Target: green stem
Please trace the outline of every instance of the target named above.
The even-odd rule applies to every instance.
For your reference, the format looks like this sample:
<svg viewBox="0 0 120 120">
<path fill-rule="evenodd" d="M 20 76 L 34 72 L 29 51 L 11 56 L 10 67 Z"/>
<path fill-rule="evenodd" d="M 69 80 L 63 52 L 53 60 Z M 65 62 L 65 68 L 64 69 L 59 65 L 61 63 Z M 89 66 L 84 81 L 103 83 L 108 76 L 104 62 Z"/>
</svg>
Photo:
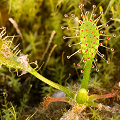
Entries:
<svg viewBox="0 0 120 120">
<path fill-rule="evenodd" d="M 86 62 L 85 71 L 84 69 L 83 79 L 81 84 L 81 88 L 83 88 L 87 90 L 88 88 L 88 86 L 90 74 L 92 64 L 92 60 L 87 60 Z"/>
<path fill-rule="evenodd" d="M 51 81 L 39 74 L 36 70 L 29 66 L 28 70 L 27 71 L 36 77 L 40 80 L 53 87 L 63 92 L 69 96 L 70 98 L 74 99 L 74 95 L 75 96 L 73 92 L 72 92 L 66 88 L 58 84 Z"/>
<path fill-rule="evenodd" d="M 78 92 L 76 98 L 77 103 L 82 104 L 86 103 L 87 101 L 87 92 L 89 80 L 91 68 L 92 62 L 91 60 L 87 60 L 84 72 L 83 77 L 82 84 L 81 82 L 81 87 Z"/>
</svg>

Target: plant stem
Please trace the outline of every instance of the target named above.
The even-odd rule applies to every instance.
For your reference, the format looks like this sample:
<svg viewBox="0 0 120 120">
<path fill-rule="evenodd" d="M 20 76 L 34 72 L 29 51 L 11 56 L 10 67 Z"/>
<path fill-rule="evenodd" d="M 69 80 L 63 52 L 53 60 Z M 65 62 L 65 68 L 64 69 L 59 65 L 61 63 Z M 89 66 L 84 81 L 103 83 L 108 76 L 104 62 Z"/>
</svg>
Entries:
<svg viewBox="0 0 120 120">
<path fill-rule="evenodd" d="M 75 96 L 73 92 L 72 92 L 66 88 L 56 83 L 51 81 L 52 80 L 49 80 L 38 73 L 36 70 L 29 66 L 28 70 L 27 71 L 36 77 L 40 80 L 53 87 L 63 92 L 69 96 L 70 98 L 74 99 L 74 95 Z"/>
<path fill-rule="evenodd" d="M 86 63 L 84 72 L 83 77 L 82 83 L 81 84 L 81 88 L 83 88 L 87 90 L 88 88 L 88 86 L 90 74 L 92 64 L 92 60 L 87 60 Z"/>
</svg>

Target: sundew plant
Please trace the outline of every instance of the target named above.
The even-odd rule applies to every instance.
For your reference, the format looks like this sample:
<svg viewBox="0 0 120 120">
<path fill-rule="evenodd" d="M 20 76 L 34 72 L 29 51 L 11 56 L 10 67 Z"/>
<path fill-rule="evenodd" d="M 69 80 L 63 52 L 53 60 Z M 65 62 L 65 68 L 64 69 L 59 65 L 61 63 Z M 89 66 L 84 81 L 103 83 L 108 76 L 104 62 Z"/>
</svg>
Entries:
<svg viewBox="0 0 120 120">
<path fill-rule="evenodd" d="M 63 101 L 75 106 L 88 105 L 98 107 L 98 104 L 94 102 L 94 100 L 102 98 L 107 98 L 115 96 L 115 93 L 111 93 L 103 96 L 101 95 L 92 95 L 88 96 L 88 86 L 91 68 L 96 68 L 97 73 L 99 70 L 97 67 L 96 63 L 97 59 L 96 60 L 96 55 L 98 55 L 103 59 L 109 64 L 110 62 L 104 58 L 104 54 L 103 54 L 98 51 L 98 47 L 101 46 L 111 50 L 111 51 L 115 51 L 114 50 L 113 48 L 109 48 L 103 45 L 100 41 L 103 40 L 108 40 L 111 38 L 116 36 L 115 34 L 111 35 L 105 35 L 102 30 L 103 27 L 107 27 L 108 25 L 107 23 L 111 21 L 113 20 L 112 18 L 106 23 L 101 25 L 97 26 L 97 24 L 103 14 L 103 13 L 102 9 L 100 12 L 100 16 L 96 18 L 96 14 L 94 13 L 95 5 L 93 5 L 93 9 L 92 13 L 89 13 L 89 11 L 85 11 L 84 6 L 84 4 L 82 4 L 78 7 L 81 9 L 81 15 L 82 19 L 80 20 L 77 19 L 73 13 L 70 18 L 66 13 L 64 17 L 67 17 L 77 21 L 79 24 L 79 28 L 78 32 L 76 36 L 70 37 L 65 36 L 63 37 L 64 39 L 77 37 L 79 38 L 79 42 L 68 46 L 71 47 L 74 45 L 79 45 L 80 47 L 76 52 L 71 55 L 66 57 L 69 59 L 74 55 L 77 53 L 81 53 L 83 56 L 79 63 L 76 65 L 80 66 L 82 61 L 83 62 L 85 63 L 83 70 L 81 70 L 81 73 L 83 73 L 83 78 L 79 91 L 76 93 L 74 93 L 65 87 L 61 85 L 51 81 L 39 74 L 37 71 L 38 68 L 37 61 L 30 63 L 27 55 L 22 54 L 22 52 L 18 49 L 19 45 L 15 46 L 13 44 L 13 40 L 15 36 L 5 36 L 6 32 L 6 28 L 5 27 L 1 28 L 0 39 L 0 65 L 4 65 L 8 67 L 11 70 L 13 68 L 15 69 L 19 77 L 27 72 L 33 75 L 42 81 L 51 86 L 65 93 L 69 97 L 64 97 L 55 99 L 49 98 L 49 102 L 47 104 L 51 102 L 58 101 Z M 70 28 L 72 27 L 66 27 L 62 26 L 62 29 L 71 29 L 75 30 L 76 28 L 77 27 Z M 31 68 L 31 64 L 35 64 L 36 66 L 35 68 Z M 100 35 L 105 37 L 105 39 L 101 39 Z M 48 99 L 47 97 L 46 100 Z"/>
<path fill-rule="evenodd" d="M 83 70 L 81 70 L 81 73 L 83 73 L 83 79 L 81 85 L 81 87 L 77 95 L 76 100 L 78 100 L 81 104 L 82 100 L 78 98 L 83 98 L 83 96 L 85 95 L 81 94 L 81 91 L 84 91 L 86 95 L 87 92 L 88 86 L 88 85 L 91 69 L 91 68 L 95 68 L 98 73 L 99 69 L 97 67 L 96 62 L 97 60 L 96 55 L 100 56 L 101 58 L 105 60 L 108 65 L 111 62 L 104 58 L 104 54 L 100 53 L 98 49 L 99 46 L 103 47 L 112 51 L 114 51 L 114 49 L 113 48 L 109 48 L 103 45 L 101 41 L 106 40 L 110 40 L 112 36 L 113 37 L 117 37 L 116 36 L 115 34 L 111 35 L 105 35 L 103 31 L 101 30 L 105 27 L 108 27 L 108 23 L 111 21 L 113 21 L 113 18 L 110 18 L 110 20 L 104 24 L 100 25 L 97 25 L 97 24 L 101 18 L 103 14 L 102 8 L 100 7 L 101 8 L 100 15 L 96 18 L 95 19 L 96 15 L 94 12 L 96 7 L 96 5 L 91 6 L 93 7 L 92 13 L 90 15 L 89 11 L 85 11 L 84 6 L 84 4 L 82 4 L 78 7 L 81 9 L 81 15 L 82 19 L 80 20 L 73 14 L 71 14 L 70 18 L 67 14 L 63 15 L 67 18 L 69 18 L 74 20 L 78 22 L 79 22 L 80 26 L 78 27 L 66 27 L 62 26 L 61 28 L 70 30 L 70 29 L 74 30 L 78 32 L 75 36 L 70 37 L 66 36 L 62 37 L 65 39 L 70 38 L 78 38 L 79 40 L 79 42 L 74 44 L 70 44 L 67 46 L 71 47 L 75 45 L 79 45 L 80 46 L 78 50 L 74 53 L 66 57 L 69 59 L 74 55 L 77 53 L 81 53 L 83 56 L 79 63 L 76 65 L 80 66 L 82 62 L 85 63 Z M 101 36 L 105 37 L 106 38 L 101 38 Z M 80 95 L 79 93 L 80 92 Z M 86 99 L 87 101 L 87 98 Z"/>
</svg>

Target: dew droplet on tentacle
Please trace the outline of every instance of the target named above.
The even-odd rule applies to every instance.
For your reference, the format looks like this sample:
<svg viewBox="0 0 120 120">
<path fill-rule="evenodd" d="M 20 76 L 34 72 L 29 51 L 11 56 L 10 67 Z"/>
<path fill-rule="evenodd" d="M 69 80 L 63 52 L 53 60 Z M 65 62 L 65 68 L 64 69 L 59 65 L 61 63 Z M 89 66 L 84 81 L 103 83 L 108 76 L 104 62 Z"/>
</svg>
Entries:
<svg viewBox="0 0 120 120">
<path fill-rule="evenodd" d="M 101 54 L 101 57 L 104 57 L 104 54 Z"/>
<path fill-rule="evenodd" d="M 81 70 L 81 73 L 84 73 L 84 70 Z"/>
<path fill-rule="evenodd" d="M 93 68 L 94 68 L 94 65 L 90 66 Z"/>
<path fill-rule="evenodd" d="M 93 5 L 93 9 L 96 8 L 96 5 Z"/>
<path fill-rule="evenodd" d="M 80 66 L 80 63 L 78 63 L 77 66 Z"/>
<path fill-rule="evenodd" d="M 61 26 L 61 29 L 65 29 L 65 27 L 63 26 Z"/>
<path fill-rule="evenodd" d="M 86 61 L 87 60 L 83 60 L 84 64 Z"/>
<path fill-rule="evenodd" d="M 68 30 L 70 30 L 70 27 L 67 27 Z"/>
<path fill-rule="evenodd" d="M 114 51 L 113 47 L 112 49 L 111 47 L 111 51 Z"/>
<path fill-rule="evenodd" d="M 89 11 L 86 11 L 87 16 L 89 13 Z"/>
<path fill-rule="evenodd" d="M 116 34 L 113 34 L 113 37 L 116 37 Z"/>
<path fill-rule="evenodd" d="M 68 46 L 71 47 L 73 45 L 69 44 Z"/>
<path fill-rule="evenodd" d="M 67 59 L 70 59 L 71 56 L 67 56 Z"/>
<path fill-rule="evenodd" d="M 97 61 L 96 57 L 94 60 Z"/>
<path fill-rule="evenodd" d="M 63 36 L 63 39 L 66 39 L 66 36 Z"/>
<path fill-rule="evenodd" d="M 111 63 L 109 62 L 111 61 L 107 61 L 107 64 Z"/>
<path fill-rule="evenodd" d="M 99 69 L 97 68 L 96 67 L 96 71 L 99 72 Z"/>
<path fill-rule="evenodd" d="M 72 17 L 75 17 L 75 14 L 71 14 Z"/>
<path fill-rule="evenodd" d="M 103 11 L 100 11 L 100 14 L 103 15 Z"/>
<path fill-rule="evenodd" d="M 68 17 L 67 13 L 66 15 L 65 13 L 64 17 Z"/>
</svg>

